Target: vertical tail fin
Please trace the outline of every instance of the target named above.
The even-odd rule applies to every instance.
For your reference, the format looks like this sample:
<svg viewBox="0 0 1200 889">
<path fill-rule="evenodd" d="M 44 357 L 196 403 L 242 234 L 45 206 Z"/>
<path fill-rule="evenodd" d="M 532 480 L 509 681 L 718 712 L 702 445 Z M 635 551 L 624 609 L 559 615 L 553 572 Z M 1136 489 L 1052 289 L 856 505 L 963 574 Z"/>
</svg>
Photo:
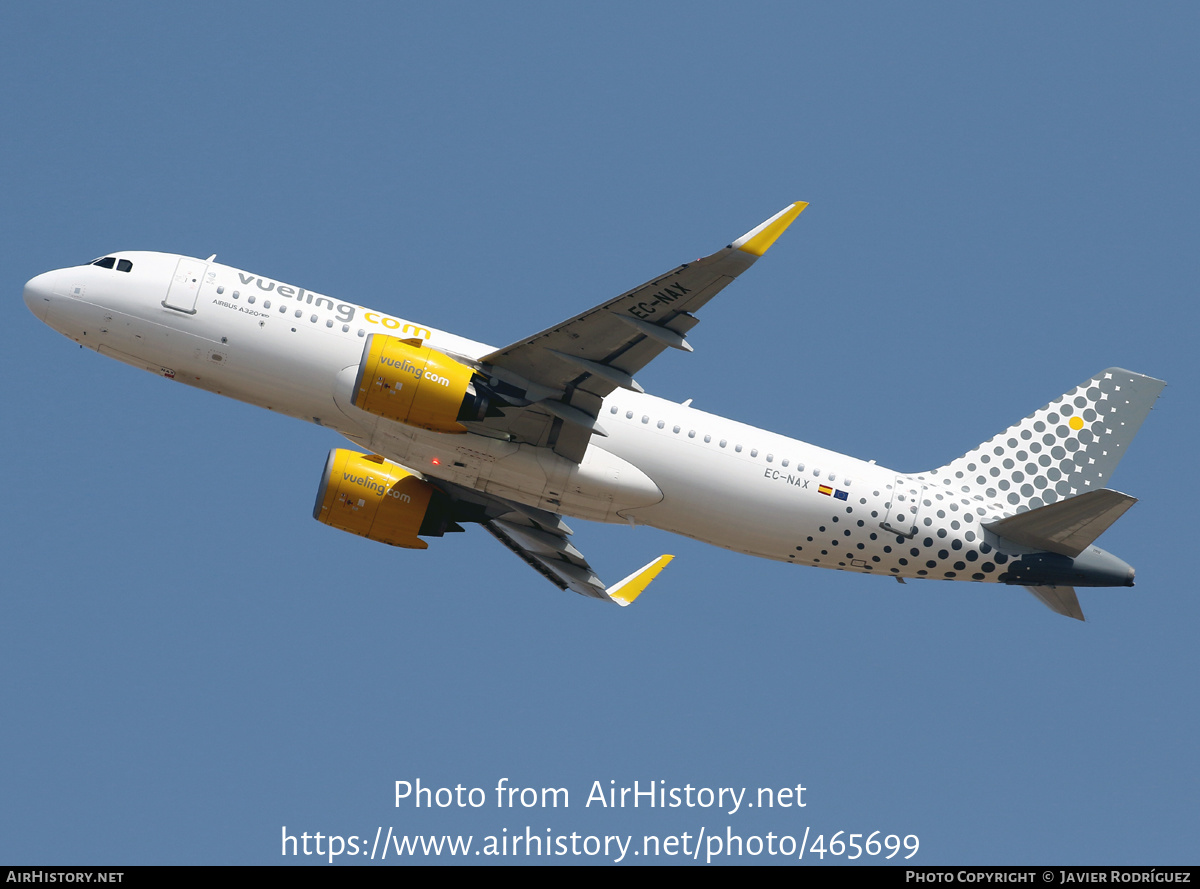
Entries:
<svg viewBox="0 0 1200 889">
<path fill-rule="evenodd" d="M 1117 368 L 1106 369 L 961 457 L 940 468 L 920 475 L 926 486 L 970 494 L 984 506 L 992 518 L 1017 514 L 1107 486 L 1114 470 L 1165 385 L 1163 381 Z"/>
</svg>

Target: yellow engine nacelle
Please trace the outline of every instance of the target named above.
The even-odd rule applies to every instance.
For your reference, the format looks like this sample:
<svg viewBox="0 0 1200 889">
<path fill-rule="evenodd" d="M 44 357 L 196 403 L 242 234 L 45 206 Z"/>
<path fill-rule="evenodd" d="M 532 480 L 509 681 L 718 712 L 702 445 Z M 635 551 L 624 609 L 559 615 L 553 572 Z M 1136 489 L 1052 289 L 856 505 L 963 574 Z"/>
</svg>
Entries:
<svg viewBox="0 0 1200 889">
<path fill-rule="evenodd" d="M 432 485 L 399 466 L 374 455 L 367 455 L 344 449 L 334 449 L 329 453 L 314 507 L 314 518 L 327 525 L 377 541 L 400 547 L 424 549 L 429 545 L 417 535 L 440 536 L 451 526 L 449 499 Z"/>
<path fill-rule="evenodd" d="M 482 419 L 488 408 L 486 396 L 472 385 L 473 369 L 425 346 L 417 339 L 404 339 L 373 333 L 367 340 L 355 383 L 352 401 L 355 406 L 367 412 L 400 422 L 442 433 L 464 433 L 468 430 L 457 421 L 461 419 Z"/>
</svg>

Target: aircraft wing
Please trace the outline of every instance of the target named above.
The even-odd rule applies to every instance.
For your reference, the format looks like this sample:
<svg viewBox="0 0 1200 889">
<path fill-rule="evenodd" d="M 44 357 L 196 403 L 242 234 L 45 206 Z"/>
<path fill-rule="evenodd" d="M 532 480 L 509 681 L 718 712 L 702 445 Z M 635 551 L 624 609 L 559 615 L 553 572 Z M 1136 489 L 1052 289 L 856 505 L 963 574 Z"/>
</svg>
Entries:
<svg viewBox="0 0 1200 889">
<path fill-rule="evenodd" d="M 606 435 L 598 418 L 602 399 L 618 387 L 642 391 L 632 376 L 668 347 L 692 351 L 684 336 L 699 322 L 694 313 L 760 257 L 808 204 L 795 202 L 718 252 L 678 267 L 592 309 L 481 358 L 482 369 L 510 393 L 517 390 L 516 408 L 504 408 L 505 415 L 467 424 L 475 432 L 554 448 L 560 454 L 579 463 L 592 435 Z"/>
<path fill-rule="evenodd" d="M 612 586 L 606 586 L 595 573 L 583 555 L 569 540 L 572 531 L 558 515 L 534 507 L 530 507 L 439 480 L 434 480 L 434 484 L 460 503 L 472 504 L 474 517 L 486 530 L 544 577 L 560 589 L 573 591 L 583 596 L 615 602 L 623 606 L 631 604 L 672 559 L 671 555 L 660 556 Z"/>
</svg>

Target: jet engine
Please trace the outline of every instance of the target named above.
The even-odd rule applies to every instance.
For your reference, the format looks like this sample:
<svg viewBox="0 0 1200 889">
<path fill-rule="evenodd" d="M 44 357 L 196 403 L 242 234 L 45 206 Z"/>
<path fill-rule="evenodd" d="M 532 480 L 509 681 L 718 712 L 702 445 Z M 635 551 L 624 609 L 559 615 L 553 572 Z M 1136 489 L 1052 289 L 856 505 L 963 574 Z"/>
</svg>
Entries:
<svg viewBox="0 0 1200 889">
<path fill-rule="evenodd" d="M 368 337 L 353 389 L 352 403 L 362 410 L 392 420 L 442 433 L 465 433 L 468 429 L 458 421 L 480 420 L 501 414 L 494 404 L 505 404 L 486 384 L 484 377 L 465 365 L 424 345 L 420 339 L 405 339 L 373 333 Z"/>
<path fill-rule="evenodd" d="M 394 546 L 425 550 L 429 545 L 417 535 L 438 537 L 449 531 L 463 531 L 452 519 L 452 500 L 434 486 L 400 466 L 375 455 L 368 455 L 344 449 L 334 449 L 329 454 L 318 491 L 313 516 L 319 521 L 336 528 Z"/>
</svg>

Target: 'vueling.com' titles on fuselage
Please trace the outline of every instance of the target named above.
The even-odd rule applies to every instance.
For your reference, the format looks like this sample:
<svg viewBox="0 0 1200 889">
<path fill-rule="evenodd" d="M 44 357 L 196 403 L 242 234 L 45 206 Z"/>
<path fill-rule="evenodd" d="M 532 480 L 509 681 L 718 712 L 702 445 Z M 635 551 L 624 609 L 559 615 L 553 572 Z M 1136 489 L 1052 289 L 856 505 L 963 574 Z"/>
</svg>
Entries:
<svg viewBox="0 0 1200 889">
<path fill-rule="evenodd" d="M 337 312 L 336 319 L 347 323 L 354 319 L 356 306 L 344 303 L 336 303 L 330 298 L 308 291 L 303 288 L 282 284 L 272 280 L 241 272 L 237 272 L 237 276 L 243 286 L 248 286 L 253 282 L 258 289 L 265 293 L 273 292 L 279 297 L 297 300 L 318 308 L 324 307 Z"/>
<path fill-rule="evenodd" d="M 242 286 L 248 286 L 252 283 L 263 293 L 274 292 L 277 296 L 302 302 L 315 308 L 323 308 L 335 311 L 335 320 L 345 323 L 352 322 L 361 307 L 346 303 L 336 303 L 330 298 L 303 288 L 285 284 L 266 278 L 238 271 L 237 276 Z M 416 336 L 429 335 L 427 329 L 377 312 L 363 311 L 364 321 L 381 326 L 387 330 L 401 330 L 406 334 Z"/>
<path fill-rule="evenodd" d="M 25 301 L 41 320 L 85 346 L 164 376 L 331 427 L 374 455 L 341 454 L 343 491 L 327 475 L 315 515 L 334 526 L 400 546 L 425 547 L 417 536 L 435 536 L 477 521 L 555 584 L 588 595 L 628 602 L 670 558 L 662 557 L 615 586 L 604 586 L 572 543 L 560 516 L 647 524 L 745 553 L 780 561 L 905 578 L 957 579 L 1024 585 L 1055 611 L 1082 618 L 1073 587 L 1132 585 L 1133 569 L 1092 542 L 1135 501 L 1105 486 L 1163 383 L 1110 367 L 957 460 L 927 472 L 902 473 L 645 394 L 631 376 L 666 347 L 684 349 L 697 309 L 760 256 L 801 209 L 797 203 L 725 248 L 504 350 L 207 260 L 169 254 L 130 252 L 36 276 L 25 287 Z M 427 512 L 375 516 L 376 498 Z M 431 492 L 419 498 L 389 496 L 396 485 Z M 388 470 L 388 483 L 371 482 L 371 465 Z M 358 516 L 337 524 L 343 508 Z"/>
</svg>

